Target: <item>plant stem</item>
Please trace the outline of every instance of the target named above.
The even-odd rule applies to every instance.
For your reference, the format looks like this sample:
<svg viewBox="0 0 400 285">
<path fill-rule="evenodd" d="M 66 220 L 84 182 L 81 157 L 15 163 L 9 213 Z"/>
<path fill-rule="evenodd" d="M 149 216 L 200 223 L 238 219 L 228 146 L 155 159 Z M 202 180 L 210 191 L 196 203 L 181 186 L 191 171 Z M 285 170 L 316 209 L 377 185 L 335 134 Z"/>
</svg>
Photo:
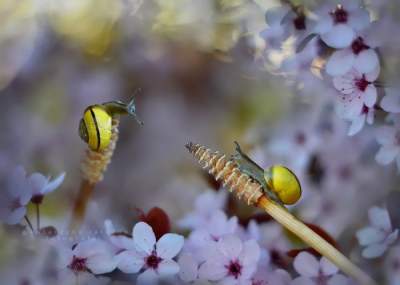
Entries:
<svg viewBox="0 0 400 285">
<path fill-rule="evenodd" d="M 40 232 L 40 206 L 37 202 L 36 205 L 36 215 L 37 227 L 37 231 Z"/>
<path fill-rule="evenodd" d="M 27 223 L 33 234 L 35 234 L 35 232 L 33 228 L 32 224 L 27 216 L 25 215 L 24 217 Z"/>
<path fill-rule="evenodd" d="M 95 184 L 93 184 L 88 181 L 84 179 L 83 179 L 81 183 L 79 193 L 77 199 L 76 197 L 73 213 L 72 220 L 70 226 L 70 230 L 77 230 L 80 226 L 83 220 L 86 211 L 87 205 L 94 189 Z"/>
<path fill-rule="evenodd" d="M 332 262 L 345 273 L 357 280 L 360 284 L 377 285 L 370 277 L 334 247 L 285 209 L 279 205 L 269 200 L 264 196 L 259 199 L 259 200 L 256 206 L 262 209 L 270 215 L 283 226 L 292 232 L 313 248 Z"/>
</svg>

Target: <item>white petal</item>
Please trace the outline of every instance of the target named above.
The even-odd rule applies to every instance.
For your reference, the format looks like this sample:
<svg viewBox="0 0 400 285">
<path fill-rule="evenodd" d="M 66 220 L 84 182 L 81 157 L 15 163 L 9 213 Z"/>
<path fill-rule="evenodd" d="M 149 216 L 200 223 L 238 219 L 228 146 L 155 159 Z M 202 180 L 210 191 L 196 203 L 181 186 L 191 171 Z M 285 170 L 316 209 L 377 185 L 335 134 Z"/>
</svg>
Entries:
<svg viewBox="0 0 400 285">
<path fill-rule="evenodd" d="M 374 123 L 375 113 L 375 109 L 373 108 L 369 108 L 368 112 L 366 116 L 366 122 L 370 125 L 372 125 Z"/>
<path fill-rule="evenodd" d="M 385 146 L 381 147 L 375 157 L 376 161 L 380 164 L 382 165 L 386 165 L 390 163 L 398 156 L 400 151 L 399 147 L 395 146 Z"/>
<path fill-rule="evenodd" d="M 164 234 L 157 243 L 156 246 L 157 255 L 162 258 L 165 259 L 171 259 L 177 255 L 182 248 L 184 243 L 184 239 L 183 236 L 175 234 Z"/>
<path fill-rule="evenodd" d="M 249 240 L 244 243 L 242 253 L 241 253 L 239 258 L 242 262 L 244 266 L 255 264 L 257 264 L 258 261 L 260 257 L 260 248 L 258 244 L 255 240 Z"/>
<path fill-rule="evenodd" d="M 132 234 L 136 247 L 139 251 L 143 251 L 150 255 L 153 250 L 156 243 L 156 238 L 152 229 L 149 225 L 143 222 L 139 222 L 134 226 Z"/>
<path fill-rule="evenodd" d="M 179 275 L 182 280 L 186 282 L 190 282 L 196 280 L 198 275 L 198 265 L 196 261 L 192 255 L 190 254 L 185 253 L 180 256 L 178 262 L 180 268 Z"/>
<path fill-rule="evenodd" d="M 206 262 L 201 265 L 199 269 L 199 278 L 201 279 L 205 279 L 213 281 L 216 281 L 221 279 L 226 276 L 227 272 L 227 270 L 224 266 L 224 264 L 206 261 Z"/>
<path fill-rule="evenodd" d="M 140 285 L 152 285 L 157 284 L 157 279 L 158 281 L 159 277 L 153 269 L 147 269 L 147 270 L 140 274 L 137 279 L 137 284 Z"/>
<path fill-rule="evenodd" d="M 11 210 L 5 218 L 4 222 L 10 225 L 14 225 L 20 223 L 24 217 L 26 213 L 26 207 L 20 207 L 12 211 Z"/>
<path fill-rule="evenodd" d="M 372 244 L 374 245 L 369 246 L 365 249 L 362 252 L 362 256 L 365 258 L 376 258 L 382 256 L 385 251 L 386 251 L 387 247 L 386 245 L 382 244 Z"/>
<path fill-rule="evenodd" d="M 389 214 L 387 209 L 374 206 L 375 207 L 370 208 L 368 212 L 368 215 L 371 225 L 379 229 L 379 228 L 383 229 L 387 231 L 391 231 L 392 227 Z"/>
<path fill-rule="evenodd" d="M 73 251 L 76 256 L 84 258 L 87 258 L 94 255 L 98 254 L 99 252 L 103 252 L 104 248 L 107 246 L 106 243 L 100 240 L 93 238 L 91 239 L 82 241 L 77 244 Z"/>
<path fill-rule="evenodd" d="M 379 76 L 380 72 L 380 65 L 378 64 L 371 72 L 365 73 L 365 76 L 366 80 L 370 82 L 374 82 Z"/>
<path fill-rule="evenodd" d="M 335 48 L 345 48 L 351 45 L 352 41 L 354 40 L 355 36 L 354 30 L 347 25 L 343 24 L 340 24 L 333 26 L 331 30 L 328 32 L 321 35 L 322 40 L 329 46 Z"/>
<path fill-rule="evenodd" d="M 365 123 L 366 115 L 364 114 L 361 115 L 356 117 L 351 123 L 350 127 L 348 131 L 348 135 L 351 136 L 352 136 L 359 132 L 363 127 Z"/>
<path fill-rule="evenodd" d="M 29 177 L 28 181 L 31 187 L 33 196 L 34 195 L 37 194 L 42 194 L 42 190 L 48 182 L 48 178 L 47 178 L 43 175 L 40 173 L 34 173 Z"/>
<path fill-rule="evenodd" d="M 386 94 L 382 99 L 380 103 L 380 105 L 385 111 L 393 113 L 400 113 L 400 96 L 397 94 Z"/>
<path fill-rule="evenodd" d="M 104 222 L 105 231 L 107 235 L 110 235 L 114 233 L 115 232 L 115 228 L 111 220 L 107 219 Z"/>
<path fill-rule="evenodd" d="M 117 263 L 117 267 L 123 272 L 128 274 L 140 272 L 138 271 L 143 267 L 145 259 L 144 260 L 145 256 L 135 251 L 131 250 L 127 250 L 120 253 L 115 257 Z"/>
<path fill-rule="evenodd" d="M 349 279 L 344 276 L 340 274 L 337 274 L 328 280 L 327 285 L 349 285 Z"/>
<path fill-rule="evenodd" d="M 136 250 L 136 248 L 134 240 L 131 238 L 122 234 L 115 233 L 110 236 L 109 237 L 112 244 L 119 249 Z"/>
<path fill-rule="evenodd" d="M 355 57 L 351 50 L 349 49 L 343 49 L 341 50 L 335 51 L 329 59 L 326 66 L 326 70 L 329 75 L 334 76 L 344 75 L 346 73 L 352 68 Z"/>
<path fill-rule="evenodd" d="M 157 271 L 158 272 L 160 276 L 164 276 L 173 275 L 177 274 L 179 271 L 179 265 L 173 260 L 164 260 L 160 262 L 158 266 Z"/>
<path fill-rule="evenodd" d="M 320 261 L 320 265 L 322 273 L 325 275 L 323 276 L 328 276 L 336 274 L 338 271 L 338 269 L 334 264 L 324 257 L 322 257 Z"/>
<path fill-rule="evenodd" d="M 368 11 L 365 9 L 357 9 L 354 11 L 350 14 L 348 22 L 351 27 L 358 31 L 365 29 L 370 23 L 370 19 Z"/>
<path fill-rule="evenodd" d="M 319 272 L 319 263 L 316 258 L 312 255 L 306 252 L 301 252 L 301 253 L 297 255 L 295 259 L 293 264 L 296 271 L 301 275 L 307 277 L 314 277 L 318 276 Z"/>
<path fill-rule="evenodd" d="M 376 102 L 377 98 L 377 91 L 375 86 L 371 84 L 369 84 L 364 92 L 364 102 L 367 107 L 373 107 Z"/>
<path fill-rule="evenodd" d="M 231 259 L 237 258 L 241 252 L 242 250 L 242 243 L 240 239 L 236 236 L 232 235 L 227 235 L 222 238 L 218 243 L 218 247 L 222 254 Z"/>
<path fill-rule="evenodd" d="M 354 68 L 358 70 L 361 73 L 367 73 L 371 72 L 376 68 L 379 63 L 378 55 L 377 54 L 374 49 L 368 49 L 363 51 L 356 56 L 355 57 L 354 64 Z"/>
<path fill-rule="evenodd" d="M 51 192 L 58 188 L 63 182 L 65 177 L 65 172 L 61 174 L 56 178 L 48 183 L 42 190 L 42 194 L 46 194 Z"/>
<path fill-rule="evenodd" d="M 377 131 L 376 136 L 378 143 L 384 145 L 388 145 L 392 144 L 395 140 L 396 134 L 396 129 L 392 127 L 386 126 L 382 126 L 384 127 L 380 127 Z"/>
<path fill-rule="evenodd" d="M 314 32 L 318 34 L 324 34 L 328 32 L 332 29 L 333 25 L 333 21 L 331 17 L 327 16 L 323 17 L 324 16 L 319 16 L 321 17 L 317 22 L 314 28 Z"/>
<path fill-rule="evenodd" d="M 388 246 L 392 244 L 397 240 L 398 236 L 398 229 L 395 230 L 395 231 L 388 235 L 385 241 L 385 244 Z"/>
<path fill-rule="evenodd" d="M 298 277 L 293 280 L 290 284 L 291 285 L 306 285 L 315 284 L 311 279 L 307 277 L 301 276 L 302 277 Z"/>
<path fill-rule="evenodd" d="M 380 242 L 384 240 L 385 238 L 385 234 L 381 231 L 373 227 L 367 227 L 357 231 L 356 236 L 360 245 L 364 246 L 367 245 Z"/>
<path fill-rule="evenodd" d="M 115 269 L 117 264 L 111 253 L 112 252 L 105 252 L 100 254 L 92 256 L 87 260 L 87 267 L 95 274 L 101 274 L 108 273 L 114 270 Z"/>
</svg>

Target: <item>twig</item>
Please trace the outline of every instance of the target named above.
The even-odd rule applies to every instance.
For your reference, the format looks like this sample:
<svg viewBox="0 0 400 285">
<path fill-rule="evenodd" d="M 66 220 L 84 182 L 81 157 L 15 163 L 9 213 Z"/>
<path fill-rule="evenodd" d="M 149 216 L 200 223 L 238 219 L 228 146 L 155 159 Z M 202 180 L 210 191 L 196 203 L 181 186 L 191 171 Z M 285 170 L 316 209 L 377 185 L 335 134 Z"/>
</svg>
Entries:
<svg viewBox="0 0 400 285">
<path fill-rule="evenodd" d="M 38 203 L 36 203 L 36 217 L 37 227 L 37 231 L 40 232 L 40 204 Z"/>
<path fill-rule="evenodd" d="M 32 224 L 27 216 L 25 215 L 24 217 L 27 223 L 33 234 L 35 234 L 35 232 L 33 228 Z"/>
<path fill-rule="evenodd" d="M 223 182 L 223 186 L 231 192 L 235 192 L 236 196 L 240 199 L 245 201 L 249 204 L 261 208 L 275 219 L 280 224 L 296 235 L 306 243 L 328 259 L 344 272 L 362 284 L 373 285 L 378 285 L 371 278 L 335 248 L 307 226 L 291 214 L 288 210 L 265 196 L 262 185 L 240 171 L 236 162 L 217 152 L 213 152 L 205 147 L 198 144 L 188 143 L 186 147 L 204 168 L 219 181 Z"/>
</svg>

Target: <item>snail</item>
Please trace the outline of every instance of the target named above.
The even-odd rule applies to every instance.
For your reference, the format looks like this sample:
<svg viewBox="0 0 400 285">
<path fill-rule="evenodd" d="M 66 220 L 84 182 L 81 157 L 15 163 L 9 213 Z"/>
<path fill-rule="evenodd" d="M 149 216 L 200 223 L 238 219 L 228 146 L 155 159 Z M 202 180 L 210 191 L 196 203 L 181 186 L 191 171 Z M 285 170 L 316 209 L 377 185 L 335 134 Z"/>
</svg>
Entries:
<svg viewBox="0 0 400 285">
<path fill-rule="evenodd" d="M 268 197 L 280 204 L 289 205 L 295 204 L 301 197 L 302 192 L 300 182 L 294 173 L 287 167 L 280 165 L 274 165 L 265 169 L 262 168 L 244 153 L 242 151 L 239 144 L 235 142 L 237 153 L 232 157 L 238 166 L 241 172 L 246 174 L 263 186 L 263 190 Z"/>
<path fill-rule="evenodd" d="M 92 105 L 86 108 L 83 114 L 83 118 L 80 120 L 79 127 L 79 134 L 82 140 L 87 143 L 91 150 L 100 152 L 106 149 L 110 143 L 112 131 L 112 120 L 114 116 L 127 114 L 133 116 L 140 125 L 144 123 L 138 119 L 136 113 L 136 108 L 134 99 L 132 98 L 128 104 L 126 104 L 120 101 L 114 101 Z"/>
</svg>

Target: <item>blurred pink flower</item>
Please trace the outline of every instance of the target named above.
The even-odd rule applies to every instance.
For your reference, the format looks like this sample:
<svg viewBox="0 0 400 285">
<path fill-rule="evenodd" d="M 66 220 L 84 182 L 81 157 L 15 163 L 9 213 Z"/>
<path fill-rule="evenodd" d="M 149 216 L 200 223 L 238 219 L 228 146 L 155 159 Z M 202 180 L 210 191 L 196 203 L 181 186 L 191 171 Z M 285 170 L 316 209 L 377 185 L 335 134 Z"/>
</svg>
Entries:
<svg viewBox="0 0 400 285">
<path fill-rule="evenodd" d="M 385 95 L 382 99 L 380 103 L 381 108 L 384 110 L 391 113 L 400 113 L 400 93 L 398 89 L 389 88 L 385 88 Z"/>
<path fill-rule="evenodd" d="M 255 240 L 250 240 L 243 243 L 236 235 L 227 235 L 220 239 L 217 244 L 215 251 L 211 252 L 206 261 L 200 266 L 199 273 L 199 277 L 212 281 L 218 281 L 224 284 L 239 284 L 237 285 L 252 284 L 251 280 L 252 276 L 256 270 L 258 261 L 260 257 L 260 248 Z"/>
<path fill-rule="evenodd" d="M 179 272 L 179 265 L 172 259 L 179 253 L 183 246 L 184 242 L 184 238 L 180 235 L 168 233 L 164 235 L 156 242 L 156 237 L 151 227 L 147 224 L 143 222 L 139 222 L 134 226 L 132 234 L 135 247 L 134 249 L 130 248 L 118 254 L 116 257 L 118 264 L 118 268 L 125 273 L 136 273 L 143 269 L 146 271 L 140 273 L 137 280 L 138 284 L 154 284 L 158 279 L 174 275 Z"/>
<path fill-rule="evenodd" d="M 60 174 L 59 176 L 54 179 L 50 181 L 50 177 L 46 177 L 40 173 L 34 173 L 29 177 L 28 181 L 31 187 L 32 191 L 32 197 L 31 199 L 32 203 L 41 204 L 45 195 L 52 192 L 60 186 L 63 182 L 65 177 L 65 173 Z"/>
<path fill-rule="evenodd" d="M 383 255 L 390 245 L 391 245 L 397 240 L 398 236 L 398 229 L 393 230 L 388 211 L 384 208 L 376 207 L 376 206 L 369 209 L 368 214 L 370 225 L 358 231 L 356 235 L 360 245 L 366 247 L 362 252 L 362 256 L 366 258 L 375 258 Z"/>
<path fill-rule="evenodd" d="M 347 278 L 342 275 L 338 274 L 338 268 L 329 261 L 323 256 L 319 261 L 312 255 L 306 252 L 302 252 L 297 255 L 294 261 L 294 267 L 296 271 L 301 275 L 293 280 L 292 285 L 302 285 L 319 284 L 336 285 L 340 285 L 347 284 Z"/>
<path fill-rule="evenodd" d="M 390 163 L 395 160 L 397 165 L 398 170 L 400 171 L 400 133 L 396 127 L 397 126 L 385 126 L 378 129 L 376 138 L 378 142 L 381 146 L 378 152 L 375 157 L 377 162 L 382 165 L 386 165 Z"/>
</svg>

